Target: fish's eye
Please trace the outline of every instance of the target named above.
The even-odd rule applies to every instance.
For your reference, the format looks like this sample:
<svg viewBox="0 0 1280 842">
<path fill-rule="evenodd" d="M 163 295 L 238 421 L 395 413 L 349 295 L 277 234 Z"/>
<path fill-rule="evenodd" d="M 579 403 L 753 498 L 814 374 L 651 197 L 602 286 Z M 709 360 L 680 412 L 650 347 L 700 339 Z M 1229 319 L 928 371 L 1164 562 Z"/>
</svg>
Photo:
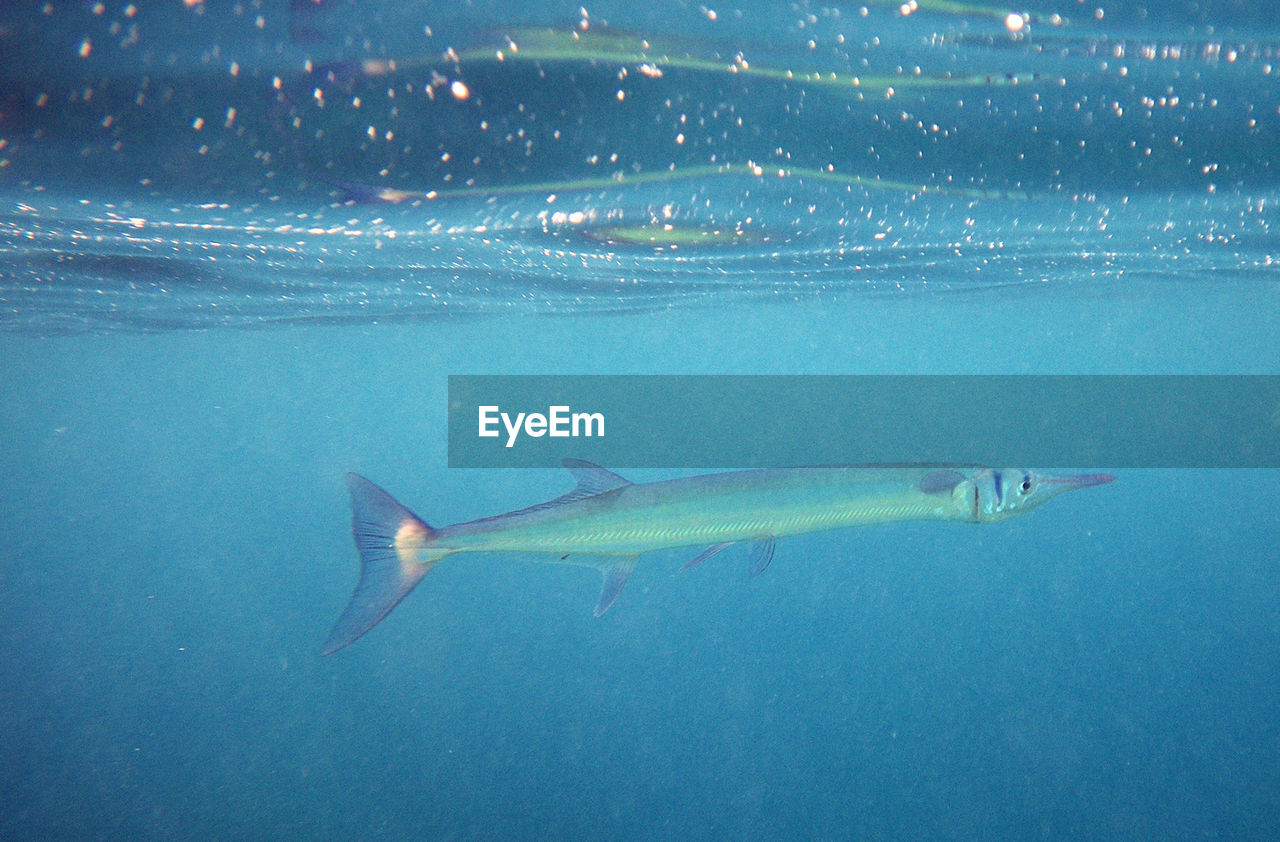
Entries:
<svg viewBox="0 0 1280 842">
<path fill-rule="evenodd" d="M 1024 494 L 1030 493 L 1032 486 L 1032 481 L 1030 475 L 1024 474 L 1023 480 L 1020 486 L 1020 491 Z"/>
</svg>

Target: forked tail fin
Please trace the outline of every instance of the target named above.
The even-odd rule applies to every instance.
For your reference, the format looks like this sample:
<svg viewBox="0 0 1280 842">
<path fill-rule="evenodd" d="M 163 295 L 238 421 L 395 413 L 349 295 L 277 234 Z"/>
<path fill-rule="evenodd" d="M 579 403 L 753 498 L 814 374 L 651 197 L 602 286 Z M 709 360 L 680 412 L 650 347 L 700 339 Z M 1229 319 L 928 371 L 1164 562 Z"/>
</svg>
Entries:
<svg viewBox="0 0 1280 842">
<path fill-rule="evenodd" d="M 353 536 L 359 553 L 361 565 L 360 579 L 348 605 L 331 632 L 321 651 L 321 655 L 328 655 L 350 644 L 375 626 L 409 593 L 438 561 L 450 553 L 450 549 L 430 547 L 438 533 L 375 484 L 355 474 L 347 474 L 347 480 L 353 512 Z"/>
</svg>

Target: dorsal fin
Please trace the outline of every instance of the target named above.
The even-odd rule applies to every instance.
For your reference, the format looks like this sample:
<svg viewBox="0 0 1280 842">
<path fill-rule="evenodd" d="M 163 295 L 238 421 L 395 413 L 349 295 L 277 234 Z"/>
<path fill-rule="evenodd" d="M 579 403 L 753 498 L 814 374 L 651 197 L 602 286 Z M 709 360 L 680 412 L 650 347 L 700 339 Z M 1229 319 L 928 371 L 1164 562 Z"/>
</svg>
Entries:
<svg viewBox="0 0 1280 842">
<path fill-rule="evenodd" d="M 564 498 L 580 499 L 601 494 L 631 485 L 630 481 L 596 464 L 578 459 L 564 459 L 561 464 L 573 474 L 578 486 Z"/>
<path fill-rule="evenodd" d="M 548 501 L 536 504 L 501 516 L 505 518 L 527 515 L 588 499 L 596 498 L 601 504 L 611 498 L 606 496 L 632 485 L 630 481 L 593 463 L 576 459 L 565 459 L 561 462 L 573 475 L 577 481 L 575 488 L 565 494 Z"/>
</svg>

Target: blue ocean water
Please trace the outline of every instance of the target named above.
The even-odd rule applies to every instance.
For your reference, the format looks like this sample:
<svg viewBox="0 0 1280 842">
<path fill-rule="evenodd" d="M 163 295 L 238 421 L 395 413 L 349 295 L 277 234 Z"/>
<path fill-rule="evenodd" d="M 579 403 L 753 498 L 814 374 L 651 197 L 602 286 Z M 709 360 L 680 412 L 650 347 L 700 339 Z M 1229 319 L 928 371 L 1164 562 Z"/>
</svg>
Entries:
<svg viewBox="0 0 1280 842">
<path fill-rule="evenodd" d="M 646 555 L 610 612 L 592 618 L 599 580 L 590 570 L 483 557 L 442 563 L 378 629 L 331 658 L 316 654 L 357 577 L 343 472 L 368 474 L 434 525 L 487 516 L 550 498 L 572 487 L 567 472 L 448 470 L 446 375 L 458 373 L 1277 373 L 1277 214 L 1280 38 L 1269 3 L 1035 3 L 1013 12 L 979 4 L 469 4 L 280 3 L 30 4 L 0 12 L 0 598 L 1 834 L 7 837 L 648 838 L 1273 838 L 1280 813 L 1280 576 L 1274 471 L 1135 471 L 1002 525 L 900 524 L 787 539 L 759 578 L 730 553 L 677 576 L 688 552 Z"/>
</svg>

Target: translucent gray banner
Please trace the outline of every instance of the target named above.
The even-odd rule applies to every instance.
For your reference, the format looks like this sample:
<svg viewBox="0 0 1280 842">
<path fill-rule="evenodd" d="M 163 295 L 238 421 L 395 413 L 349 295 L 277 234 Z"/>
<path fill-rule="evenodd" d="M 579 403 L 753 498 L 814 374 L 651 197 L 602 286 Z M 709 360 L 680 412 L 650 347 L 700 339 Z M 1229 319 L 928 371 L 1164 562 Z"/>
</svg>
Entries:
<svg viewBox="0 0 1280 842">
<path fill-rule="evenodd" d="M 570 456 L 617 468 L 744 468 L 871 463 L 973 464 L 1054 468 L 1271 468 L 1280 467 L 1280 376 L 527 376 L 457 375 L 449 377 L 449 463 L 451 467 L 554 467 Z"/>
</svg>

